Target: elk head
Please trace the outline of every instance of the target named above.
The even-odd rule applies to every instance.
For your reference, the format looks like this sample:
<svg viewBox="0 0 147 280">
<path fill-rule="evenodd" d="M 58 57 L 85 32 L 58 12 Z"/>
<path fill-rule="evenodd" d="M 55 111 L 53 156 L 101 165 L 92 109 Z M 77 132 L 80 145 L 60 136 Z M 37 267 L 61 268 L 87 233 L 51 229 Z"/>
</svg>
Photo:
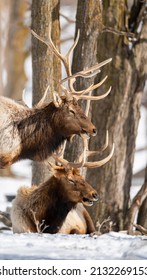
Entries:
<svg viewBox="0 0 147 280">
<path fill-rule="evenodd" d="M 74 134 L 78 134 L 80 135 L 85 134 L 92 135 L 92 136 L 96 135 L 96 128 L 87 117 L 79 106 L 77 101 L 80 99 L 91 100 L 99 100 L 104 98 L 111 92 L 111 86 L 107 92 L 100 96 L 88 96 L 87 94 L 95 89 L 99 87 L 103 84 L 107 77 L 107 76 L 100 82 L 95 85 L 91 85 L 86 89 L 80 91 L 76 91 L 73 86 L 76 79 L 78 77 L 88 78 L 93 76 L 100 72 L 100 68 L 111 61 L 111 59 L 108 59 L 85 70 L 79 72 L 73 75 L 71 69 L 70 57 L 72 53 L 78 42 L 79 36 L 79 30 L 76 39 L 74 43 L 68 52 L 64 57 L 55 46 L 51 38 L 51 33 L 49 30 L 49 35 L 47 39 L 42 38 L 38 35 L 32 30 L 32 34 L 38 39 L 49 47 L 55 55 L 63 64 L 65 68 L 67 76 L 66 78 L 60 81 L 59 85 L 60 89 L 59 93 L 54 92 L 53 95 L 54 104 L 62 113 L 60 121 L 59 127 L 63 126 L 62 127 L 63 134 L 65 134 L 67 139 Z M 66 82 L 68 82 L 68 90 L 62 85 Z M 41 102 L 42 104 L 45 100 L 44 96 Z M 64 124 L 62 120 L 64 119 Z M 69 135 L 67 135 L 67 130 Z"/>
<path fill-rule="evenodd" d="M 87 134 L 89 136 L 95 136 L 96 134 L 96 129 L 95 127 L 90 120 L 85 114 L 81 108 L 78 104 L 77 100 L 73 97 L 74 98 L 70 100 L 65 96 L 60 96 L 56 93 L 54 91 L 53 96 L 53 103 L 56 108 L 52 118 L 54 126 L 57 130 L 59 134 L 61 131 L 61 133 L 65 139 L 69 140 L 72 135 L 76 134 L 82 136 L 83 134 Z"/>
<path fill-rule="evenodd" d="M 62 196 L 61 194 L 61 198 L 64 194 L 64 200 L 67 202 L 77 203 L 81 203 L 87 206 L 92 206 L 94 201 L 96 201 L 98 200 L 98 196 L 96 191 L 94 190 L 92 186 L 88 184 L 85 180 L 80 174 L 80 170 L 76 168 L 70 167 L 68 167 L 68 169 L 62 166 L 62 167 L 57 166 L 55 167 L 54 168 L 54 177 L 56 177 L 61 185 L 64 186 Z"/>
</svg>

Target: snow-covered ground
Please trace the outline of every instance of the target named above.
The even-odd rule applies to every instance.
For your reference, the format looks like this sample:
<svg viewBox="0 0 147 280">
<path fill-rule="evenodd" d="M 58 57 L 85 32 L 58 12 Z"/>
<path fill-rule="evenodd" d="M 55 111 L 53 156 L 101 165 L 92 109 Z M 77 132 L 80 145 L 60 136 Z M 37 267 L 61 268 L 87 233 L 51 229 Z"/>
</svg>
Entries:
<svg viewBox="0 0 147 280">
<path fill-rule="evenodd" d="M 12 232 L 5 232 L 0 234 L 0 259 L 2 260 L 25 259 L 29 260 L 38 259 L 62 260 L 73 259 L 87 259 L 94 260 L 98 259 L 101 260 L 107 259 L 115 260 L 113 259 L 124 260 L 132 260 L 147 259 L 147 237 L 136 237 L 125 235 L 127 234 L 112 232 L 95 238 L 84 235 L 65 235 L 57 234 L 53 235 L 47 234 L 12 234 Z"/>
</svg>

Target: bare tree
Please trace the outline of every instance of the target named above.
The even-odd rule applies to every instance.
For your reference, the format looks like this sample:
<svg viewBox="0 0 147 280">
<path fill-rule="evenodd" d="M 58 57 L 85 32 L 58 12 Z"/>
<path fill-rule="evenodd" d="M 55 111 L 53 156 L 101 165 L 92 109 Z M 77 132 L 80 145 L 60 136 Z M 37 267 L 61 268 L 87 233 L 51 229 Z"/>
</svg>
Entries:
<svg viewBox="0 0 147 280">
<path fill-rule="evenodd" d="M 58 83 L 61 78 L 61 74 L 60 63 L 58 59 L 54 56 L 51 50 L 44 44 L 38 40 L 34 37 L 32 37 L 32 57 L 33 79 L 33 105 L 37 103 L 43 95 L 48 85 L 50 85 L 50 92 L 58 89 L 57 87 Z M 51 33 L 54 44 L 58 47 L 60 46 L 59 25 L 59 7 L 60 0 L 53 0 L 49 1 L 41 0 L 37 1 L 33 0 L 32 3 L 32 29 L 39 35 L 44 38 L 46 37 L 49 31 L 49 28 L 51 28 L 52 33 Z M 32 180 L 34 184 L 39 184 L 37 183 L 43 182 L 48 175 L 48 170 L 43 163 L 33 163 L 33 175 Z"/>
<path fill-rule="evenodd" d="M 29 30 L 25 22 L 27 9 L 29 8 L 29 7 L 26 1 L 15 0 L 11 0 L 8 5 L 9 11 L 9 15 L 8 36 L 6 41 L 5 54 L 5 64 L 7 76 L 7 81 L 6 85 L 4 89 L 4 95 L 12 98 L 17 100 L 21 99 L 22 93 L 26 83 L 27 79 L 24 69 L 24 64 L 25 60 L 28 55 L 30 49 L 27 46 L 27 40 L 29 36 Z"/>
<path fill-rule="evenodd" d="M 108 79 L 107 86 L 112 85 L 113 87 L 111 94 L 104 100 L 92 103 L 92 108 L 91 110 L 93 123 L 97 126 L 98 131 L 98 135 L 90 140 L 91 150 L 95 150 L 99 146 L 103 145 L 106 129 L 108 129 L 111 136 L 111 142 L 115 141 L 115 153 L 113 159 L 103 167 L 99 169 L 90 169 L 87 173 L 87 179 L 97 190 L 100 196 L 100 200 L 98 204 L 91 208 L 91 214 L 95 222 L 98 220 L 102 221 L 110 216 L 112 220 L 116 223 L 116 229 L 123 229 L 125 217 L 127 213 L 130 197 L 130 190 L 132 174 L 132 169 L 135 147 L 135 142 L 140 114 L 140 104 L 146 78 L 147 71 L 146 67 L 147 54 L 146 50 L 147 32 L 147 24 L 146 1 L 133 1 L 132 5 L 126 6 L 126 1 L 103 1 L 103 8 L 102 1 L 78 1 L 76 24 L 76 30 L 80 28 L 80 40 L 74 54 L 73 68 L 76 73 L 81 65 L 86 67 L 88 63 L 94 64 L 97 58 L 99 62 L 107 58 L 112 57 L 113 61 L 110 66 L 105 67 L 98 77 L 101 79 L 103 75 L 108 74 Z M 72 155 L 77 152 L 77 146 L 73 150 Z M 77 88 L 81 87 L 81 83 L 77 84 Z M 77 62 L 80 61 L 80 66 Z"/>
<path fill-rule="evenodd" d="M 0 53 L 1 53 L 0 58 L 0 94 L 11 98 L 17 100 L 22 98 L 22 94 L 27 78 L 24 69 L 24 62 L 30 51 L 30 49 L 27 45 L 27 40 L 29 36 L 29 30 L 27 26 L 26 19 L 26 13 L 29 8 L 27 1 L 13 0 L 2 0 L 0 3 Z M 14 174 L 12 173 L 10 168 L 0 171 L 0 176 L 13 176 Z"/>
</svg>

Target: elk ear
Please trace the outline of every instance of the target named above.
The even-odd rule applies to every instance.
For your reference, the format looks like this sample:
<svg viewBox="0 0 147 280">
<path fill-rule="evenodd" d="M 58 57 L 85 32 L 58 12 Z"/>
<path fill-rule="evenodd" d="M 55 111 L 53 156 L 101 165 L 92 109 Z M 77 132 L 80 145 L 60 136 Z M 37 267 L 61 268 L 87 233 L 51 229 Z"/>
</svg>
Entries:
<svg viewBox="0 0 147 280">
<path fill-rule="evenodd" d="M 56 108 L 59 108 L 61 105 L 62 104 L 62 100 L 57 92 L 54 91 L 53 94 L 53 102 Z"/>
</svg>

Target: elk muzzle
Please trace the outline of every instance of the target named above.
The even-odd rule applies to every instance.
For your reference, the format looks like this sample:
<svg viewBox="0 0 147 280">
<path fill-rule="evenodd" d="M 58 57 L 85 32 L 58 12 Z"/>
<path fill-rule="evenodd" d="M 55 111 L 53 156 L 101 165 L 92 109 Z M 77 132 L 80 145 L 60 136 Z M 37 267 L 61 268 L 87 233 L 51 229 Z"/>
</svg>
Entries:
<svg viewBox="0 0 147 280">
<path fill-rule="evenodd" d="M 93 127 L 89 129 L 84 129 L 86 128 L 82 129 L 81 136 L 81 137 L 86 136 L 86 138 L 89 138 L 91 136 L 96 136 L 97 132 L 96 128 L 95 127 L 94 125 Z"/>
<path fill-rule="evenodd" d="M 97 201 L 98 199 L 98 195 L 96 191 L 93 191 L 89 194 L 84 196 L 82 202 L 85 206 L 92 206 L 94 201 Z"/>
</svg>

